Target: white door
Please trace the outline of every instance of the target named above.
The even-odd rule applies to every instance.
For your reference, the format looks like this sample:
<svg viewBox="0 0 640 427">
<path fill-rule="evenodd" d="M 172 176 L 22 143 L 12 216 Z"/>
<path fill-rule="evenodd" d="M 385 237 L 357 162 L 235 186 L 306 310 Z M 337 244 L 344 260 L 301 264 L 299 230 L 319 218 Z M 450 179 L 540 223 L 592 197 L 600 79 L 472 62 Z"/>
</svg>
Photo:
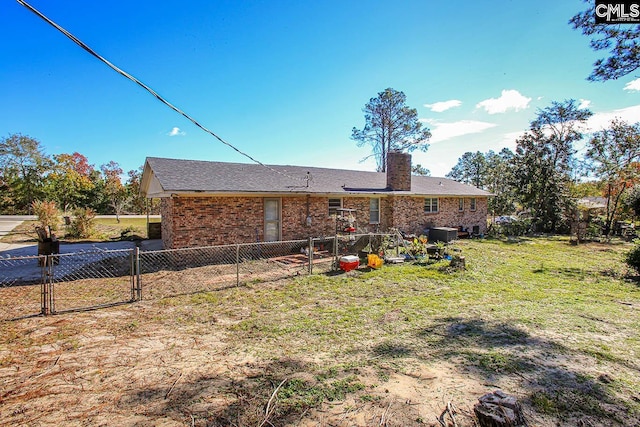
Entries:
<svg viewBox="0 0 640 427">
<path fill-rule="evenodd" d="M 280 203 L 280 199 L 268 198 L 264 200 L 264 217 L 265 221 L 264 241 L 279 241 L 281 233 L 280 234 L 281 227 L 280 218 L 281 214 Z"/>
</svg>

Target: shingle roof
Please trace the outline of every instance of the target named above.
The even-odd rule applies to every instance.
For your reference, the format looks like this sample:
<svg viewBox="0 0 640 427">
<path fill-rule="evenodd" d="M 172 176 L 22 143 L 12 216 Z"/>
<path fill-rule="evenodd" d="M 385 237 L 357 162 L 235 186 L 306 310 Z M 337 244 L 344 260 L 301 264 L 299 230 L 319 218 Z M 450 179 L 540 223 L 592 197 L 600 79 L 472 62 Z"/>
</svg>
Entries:
<svg viewBox="0 0 640 427">
<path fill-rule="evenodd" d="M 146 159 L 141 192 L 149 197 L 165 197 L 177 193 L 208 193 L 213 194 L 236 193 L 252 193 L 267 194 L 282 193 L 347 195 L 362 194 L 394 194 L 436 196 L 490 196 L 489 192 L 445 178 L 434 177 L 412 176 L 412 191 L 391 191 L 386 188 L 386 174 L 382 172 L 373 172 L 297 166 L 270 165 L 267 167 L 256 164 L 249 164 L 173 159 L 151 157 Z M 153 178 L 157 181 L 155 189 L 151 189 Z"/>
</svg>

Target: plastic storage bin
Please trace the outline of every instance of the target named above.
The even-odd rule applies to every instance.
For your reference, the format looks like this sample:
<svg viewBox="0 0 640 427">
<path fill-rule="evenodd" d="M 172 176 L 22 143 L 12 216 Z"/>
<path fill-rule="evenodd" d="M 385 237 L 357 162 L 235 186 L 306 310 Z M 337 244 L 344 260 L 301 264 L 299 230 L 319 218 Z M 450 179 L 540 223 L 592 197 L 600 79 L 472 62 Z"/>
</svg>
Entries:
<svg viewBox="0 0 640 427">
<path fill-rule="evenodd" d="M 340 258 L 340 269 L 346 272 L 357 269 L 359 265 L 359 259 L 357 256 L 353 255 L 347 255 L 349 256 L 344 256 Z"/>
</svg>

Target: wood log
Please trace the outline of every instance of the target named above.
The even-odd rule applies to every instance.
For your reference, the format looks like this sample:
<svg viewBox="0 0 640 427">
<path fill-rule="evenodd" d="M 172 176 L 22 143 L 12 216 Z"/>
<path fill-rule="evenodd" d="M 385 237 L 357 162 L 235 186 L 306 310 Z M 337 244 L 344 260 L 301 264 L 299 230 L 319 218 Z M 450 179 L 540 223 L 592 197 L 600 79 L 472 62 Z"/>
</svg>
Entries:
<svg viewBox="0 0 640 427">
<path fill-rule="evenodd" d="M 480 427 L 526 427 L 528 426 L 520 405 L 515 397 L 508 395 L 500 390 L 497 390 L 493 393 L 489 393 L 479 398 L 479 402 L 474 407 L 474 412 L 478 420 Z"/>
</svg>

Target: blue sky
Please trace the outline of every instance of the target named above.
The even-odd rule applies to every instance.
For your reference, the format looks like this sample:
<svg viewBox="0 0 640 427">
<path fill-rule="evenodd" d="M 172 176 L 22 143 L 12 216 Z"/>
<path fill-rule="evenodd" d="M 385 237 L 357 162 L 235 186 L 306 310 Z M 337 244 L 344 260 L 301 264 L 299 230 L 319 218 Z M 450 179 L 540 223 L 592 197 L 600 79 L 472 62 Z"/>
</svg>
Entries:
<svg viewBox="0 0 640 427">
<path fill-rule="evenodd" d="M 120 68 L 135 76 L 226 140 L 264 163 L 374 170 L 374 161 L 360 162 L 370 152 L 350 139 L 352 127 L 364 127 L 363 106 L 387 86 L 402 91 L 433 135 L 429 151 L 414 154 L 413 161 L 429 168 L 436 177 L 445 175 L 465 151 L 515 148 L 515 140 L 535 116 L 537 109 L 568 98 L 582 100 L 595 114 L 589 125 L 597 131 L 616 115 L 631 122 L 640 121 L 640 73 L 602 84 L 585 81 L 599 55 L 589 48 L 588 39 L 566 22 L 586 5 L 581 0 L 499 1 L 237 1 L 112 1 L 106 2 L 26 0 Z M 7 0 L 0 10 L 0 137 L 19 132 L 40 140 L 48 154 L 81 152 L 97 167 L 114 159 L 126 171 L 141 166 L 147 156 L 238 162 L 249 161 L 188 122 L 130 81 L 115 73 L 15 1 Z"/>
</svg>

